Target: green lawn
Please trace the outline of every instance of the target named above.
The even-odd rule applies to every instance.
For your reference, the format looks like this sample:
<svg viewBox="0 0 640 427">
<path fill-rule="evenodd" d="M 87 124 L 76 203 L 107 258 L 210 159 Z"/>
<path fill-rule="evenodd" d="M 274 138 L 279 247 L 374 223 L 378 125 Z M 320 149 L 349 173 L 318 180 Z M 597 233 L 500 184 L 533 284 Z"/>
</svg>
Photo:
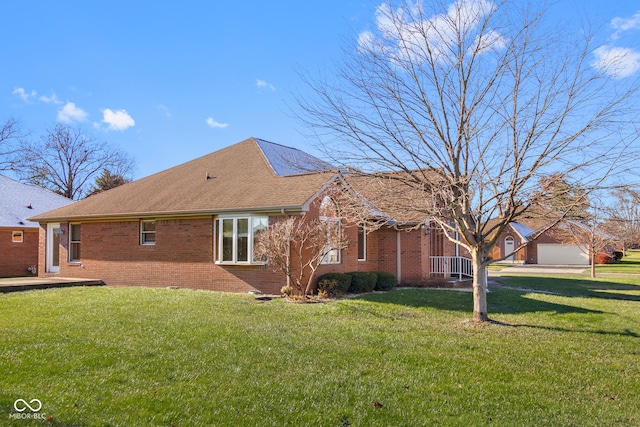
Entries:
<svg viewBox="0 0 640 427">
<path fill-rule="evenodd" d="M 600 265 L 596 265 L 596 273 L 612 273 L 635 274 L 640 274 L 640 250 L 628 250 L 626 256 L 624 257 L 618 262 L 614 264 Z"/>
<path fill-rule="evenodd" d="M 512 288 L 493 289 L 489 295 L 490 316 L 497 322 L 480 326 L 470 323 L 472 295 L 466 292 L 419 289 L 378 293 L 331 303 L 298 305 L 279 300 L 259 302 L 249 296 L 184 290 L 125 288 L 73 288 L 0 295 L 0 425 L 109 426 L 282 426 L 419 426 L 423 425 L 482 426 L 640 426 L 640 287 L 638 279 L 614 277 L 595 281 L 569 277 L 559 280 L 520 277 L 501 279 Z M 16 418 L 15 400 L 40 399 L 47 421 Z"/>
</svg>

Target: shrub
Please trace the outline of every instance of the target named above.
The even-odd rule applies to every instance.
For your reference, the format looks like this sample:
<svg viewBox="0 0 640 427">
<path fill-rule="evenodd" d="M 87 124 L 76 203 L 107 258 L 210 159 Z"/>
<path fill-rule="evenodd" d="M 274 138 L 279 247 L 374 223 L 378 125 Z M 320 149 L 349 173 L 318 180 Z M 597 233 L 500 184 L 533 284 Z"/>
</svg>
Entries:
<svg viewBox="0 0 640 427">
<path fill-rule="evenodd" d="M 608 254 L 604 253 L 598 253 L 596 257 L 596 264 L 610 264 L 615 262 L 615 261 L 614 257 Z"/>
<path fill-rule="evenodd" d="M 357 293 L 364 293 L 371 292 L 375 289 L 377 278 L 377 274 L 373 272 L 354 272 L 350 273 L 351 277 L 351 285 L 348 292 Z"/>
<path fill-rule="evenodd" d="M 624 256 L 623 252 L 619 251 L 614 251 L 613 254 L 614 259 L 615 257 L 615 262 L 616 262 L 620 261 L 623 257 Z"/>
<path fill-rule="evenodd" d="M 396 286 L 396 280 L 395 275 L 387 272 L 377 272 L 377 278 L 375 286 L 375 291 L 386 291 L 390 290 Z"/>
<path fill-rule="evenodd" d="M 349 274 L 337 273 L 328 273 L 318 277 L 317 287 L 318 291 L 321 291 L 331 296 L 343 296 L 349 289 L 352 279 Z"/>
<path fill-rule="evenodd" d="M 317 293 L 319 297 L 326 298 L 331 297 L 340 296 L 344 294 L 339 287 L 337 280 L 333 279 L 331 280 L 325 279 L 319 281 L 317 285 Z"/>
<path fill-rule="evenodd" d="M 292 290 L 291 286 L 287 285 L 286 285 L 281 288 L 281 293 L 286 296 L 288 297 L 291 296 L 292 292 Z"/>
</svg>

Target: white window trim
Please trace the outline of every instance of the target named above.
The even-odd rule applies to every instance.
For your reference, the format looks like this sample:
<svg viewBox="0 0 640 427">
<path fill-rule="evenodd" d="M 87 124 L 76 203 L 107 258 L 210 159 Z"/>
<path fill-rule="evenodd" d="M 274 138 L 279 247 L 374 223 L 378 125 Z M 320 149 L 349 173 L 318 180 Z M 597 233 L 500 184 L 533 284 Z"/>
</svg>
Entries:
<svg viewBox="0 0 640 427">
<path fill-rule="evenodd" d="M 267 227 L 269 222 L 269 215 L 264 215 L 230 214 L 228 215 L 220 215 L 215 218 L 214 223 L 214 232 L 216 236 L 217 242 L 214 253 L 214 263 L 220 265 L 266 265 L 267 261 L 254 261 L 254 246 L 253 223 L 253 218 L 267 218 Z M 237 261 L 238 252 L 237 243 L 238 239 L 237 226 L 239 219 L 248 219 L 247 254 L 247 261 Z M 223 227 L 221 221 L 233 219 L 232 261 L 222 261 L 223 245 Z"/>
<path fill-rule="evenodd" d="M 72 240 L 73 236 L 72 228 L 75 226 L 81 226 L 81 224 L 79 223 L 70 223 L 69 226 L 69 249 L 68 254 L 69 262 L 80 262 L 81 260 L 80 258 L 76 259 L 72 258 L 73 251 L 71 250 L 73 244 L 76 244 L 81 246 L 81 239 L 76 241 Z"/>
<path fill-rule="evenodd" d="M 147 246 L 155 246 L 156 244 L 156 239 L 154 238 L 154 242 L 145 242 L 144 240 L 144 236 L 148 234 L 153 234 L 156 238 L 156 228 L 155 230 L 156 221 L 154 220 L 141 220 L 139 225 L 140 229 L 140 234 L 139 239 L 140 245 Z M 143 223 L 154 223 L 154 231 L 144 231 Z"/>
<path fill-rule="evenodd" d="M 24 231 L 12 231 L 12 242 L 15 243 L 23 243 L 24 241 Z M 15 237 L 19 235 L 20 236 L 19 240 L 15 240 Z"/>
</svg>

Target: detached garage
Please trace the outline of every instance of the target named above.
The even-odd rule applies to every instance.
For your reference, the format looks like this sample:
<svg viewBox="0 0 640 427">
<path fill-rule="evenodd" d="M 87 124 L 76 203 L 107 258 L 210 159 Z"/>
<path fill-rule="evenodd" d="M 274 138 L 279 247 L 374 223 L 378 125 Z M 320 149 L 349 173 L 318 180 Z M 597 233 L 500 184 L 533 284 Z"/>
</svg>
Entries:
<svg viewBox="0 0 640 427">
<path fill-rule="evenodd" d="M 538 264 L 557 265 L 590 265 L 589 252 L 587 245 L 572 245 L 560 244 L 538 243 L 537 248 Z"/>
</svg>

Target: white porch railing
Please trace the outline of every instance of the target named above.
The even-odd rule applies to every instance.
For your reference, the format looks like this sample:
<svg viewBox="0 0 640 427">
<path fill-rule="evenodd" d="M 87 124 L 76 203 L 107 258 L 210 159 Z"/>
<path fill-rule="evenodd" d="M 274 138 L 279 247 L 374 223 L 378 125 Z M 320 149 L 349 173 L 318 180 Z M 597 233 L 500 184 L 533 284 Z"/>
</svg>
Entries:
<svg viewBox="0 0 640 427">
<path fill-rule="evenodd" d="M 430 274 L 433 276 L 456 277 L 460 280 L 464 278 L 472 278 L 473 276 L 472 259 L 458 256 L 430 256 L 431 266 Z"/>
</svg>

